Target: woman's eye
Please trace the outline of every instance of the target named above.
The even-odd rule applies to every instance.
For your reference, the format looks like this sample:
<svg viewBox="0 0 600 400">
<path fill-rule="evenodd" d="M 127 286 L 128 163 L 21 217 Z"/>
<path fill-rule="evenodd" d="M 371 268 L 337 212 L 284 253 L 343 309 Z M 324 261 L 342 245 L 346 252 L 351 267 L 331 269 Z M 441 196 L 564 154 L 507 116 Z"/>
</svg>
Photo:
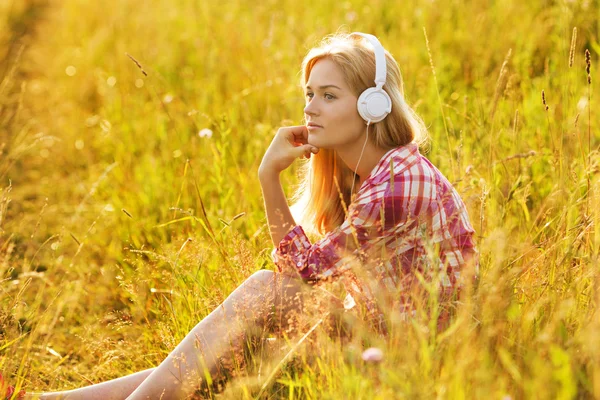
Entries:
<svg viewBox="0 0 600 400">
<path fill-rule="evenodd" d="M 327 100 L 332 100 L 336 98 L 333 95 L 329 94 L 326 93 L 324 96 Z M 311 98 L 314 94 L 311 92 L 307 92 L 306 95 L 306 97 Z"/>
</svg>

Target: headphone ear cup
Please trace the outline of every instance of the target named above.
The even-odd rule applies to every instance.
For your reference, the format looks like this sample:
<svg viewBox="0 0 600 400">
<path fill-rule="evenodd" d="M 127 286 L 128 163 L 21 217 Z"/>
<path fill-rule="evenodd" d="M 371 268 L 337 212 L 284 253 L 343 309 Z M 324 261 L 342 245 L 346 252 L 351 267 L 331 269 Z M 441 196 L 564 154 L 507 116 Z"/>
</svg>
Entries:
<svg viewBox="0 0 600 400">
<path fill-rule="evenodd" d="M 362 92 L 357 101 L 357 108 L 359 113 L 364 120 L 372 123 L 379 122 L 385 118 L 391 111 L 392 102 L 388 94 L 382 89 L 375 87 L 371 87 Z"/>
</svg>

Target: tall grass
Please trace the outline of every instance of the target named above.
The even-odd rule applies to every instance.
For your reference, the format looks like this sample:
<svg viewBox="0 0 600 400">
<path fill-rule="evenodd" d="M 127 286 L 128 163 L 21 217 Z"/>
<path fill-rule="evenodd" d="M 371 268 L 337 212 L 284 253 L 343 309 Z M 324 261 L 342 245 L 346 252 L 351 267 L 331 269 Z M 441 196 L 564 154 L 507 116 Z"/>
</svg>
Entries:
<svg viewBox="0 0 600 400">
<path fill-rule="evenodd" d="M 373 337 L 370 344 L 383 348 L 384 362 L 376 364 L 362 362 L 360 342 L 343 343 L 328 338 L 320 327 L 306 341 L 312 351 L 299 350 L 261 395 L 266 398 L 600 398 L 599 231 L 598 122 L 594 114 L 598 51 L 597 3 L 585 1 L 531 2 L 401 2 L 320 1 L 309 4 L 288 1 L 242 2 L 154 1 L 151 6 L 133 1 L 120 1 L 107 8 L 102 2 L 33 0 L 0 4 L 0 279 L 0 369 L 14 383 L 38 390 L 74 388 L 155 366 L 196 323 L 257 268 L 273 268 L 269 256 L 271 246 L 256 172 L 262 156 L 278 126 L 301 123 L 304 100 L 298 84 L 300 61 L 310 45 L 338 28 L 375 33 L 401 65 L 407 98 L 428 124 L 433 141 L 428 157 L 453 181 L 466 203 L 477 232 L 482 261 L 479 283 L 465 292 L 447 334 L 436 334 L 425 315 L 396 329 L 387 343 Z M 268 367 L 257 363 L 225 390 L 224 397 L 251 398 L 258 395 Z M 296 176 L 293 169 L 284 174 L 288 195 Z M 589 84 L 585 50 L 590 52 Z"/>
</svg>

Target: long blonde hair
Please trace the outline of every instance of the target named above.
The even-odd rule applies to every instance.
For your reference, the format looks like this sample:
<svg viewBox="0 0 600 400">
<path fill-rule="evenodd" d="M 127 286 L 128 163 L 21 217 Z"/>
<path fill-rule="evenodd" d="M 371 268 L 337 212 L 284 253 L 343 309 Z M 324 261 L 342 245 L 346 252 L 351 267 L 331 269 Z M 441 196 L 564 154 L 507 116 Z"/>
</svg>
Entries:
<svg viewBox="0 0 600 400">
<path fill-rule="evenodd" d="M 311 156 L 310 160 L 300 167 L 300 180 L 292 199 L 291 211 L 297 223 L 301 224 L 307 233 L 313 235 L 323 235 L 341 225 L 345 218 L 344 206 L 350 205 L 352 183 L 354 172 L 345 165 L 335 150 L 320 149 L 319 153 Z M 309 50 L 302 63 L 302 75 L 300 84 L 303 89 L 309 78 L 312 68 L 318 60 L 327 58 L 334 62 L 341 70 L 348 85 L 357 97 L 367 88 L 374 86 L 375 70 L 375 57 L 371 45 L 364 38 L 346 33 L 336 33 L 325 37 L 318 45 Z M 403 82 L 399 66 L 387 49 L 385 53 L 387 70 L 386 84 L 382 87 L 389 95 L 392 101 L 392 111 L 384 120 L 369 126 L 369 140 L 378 147 L 388 149 L 399 147 L 415 142 L 421 145 L 426 141 L 427 135 L 426 127 L 421 119 L 404 100 Z"/>
</svg>

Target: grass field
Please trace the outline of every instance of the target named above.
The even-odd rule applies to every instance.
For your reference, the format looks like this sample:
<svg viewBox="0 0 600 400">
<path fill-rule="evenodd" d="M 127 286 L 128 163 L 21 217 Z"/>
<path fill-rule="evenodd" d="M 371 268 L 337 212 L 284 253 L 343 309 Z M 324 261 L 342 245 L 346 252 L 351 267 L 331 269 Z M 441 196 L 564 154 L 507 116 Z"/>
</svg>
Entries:
<svg viewBox="0 0 600 400">
<path fill-rule="evenodd" d="M 251 368 L 228 386 L 222 398 L 447 398 L 546 399 L 600 398 L 600 185 L 598 59 L 600 48 L 600 2 L 584 0 L 532 1 L 330 1 L 168 1 L 2 0 L 0 12 L 0 370 L 13 383 L 31 390 L 54 390 L 86 386 L 157 365 L 184 335 L 254 270 L 272 269 L 270 241 L 257 174 L 259 161 L 279 126 L 302 124 L 304 100 L 299 84 L 300 62 L 310 46 L 327 34 L 340 30 L 373 32 L 396 58 L 402 70 L 407 98 L 429 127 L 432 142 L 427 156 L 455 185 L 467 205 L 477 233 L 482 263 L 479 283 L 466 292 L 450 330 L 439 336 L 425 317 L 397 329 L 388 342 L 372 341 L 385 352 L 383 363 L 364 363 L 357 346 L 343 346 L 318 331 L 303 344 L 289 365 Z M 296 176 L 293 168 L 283 174 L 285 190 L 291 195 Z M 260 387 L 274 367 L 280 371 L 263 392 Z M 586 49 L 592 66 L 586 73 Z"/>
</svg>

